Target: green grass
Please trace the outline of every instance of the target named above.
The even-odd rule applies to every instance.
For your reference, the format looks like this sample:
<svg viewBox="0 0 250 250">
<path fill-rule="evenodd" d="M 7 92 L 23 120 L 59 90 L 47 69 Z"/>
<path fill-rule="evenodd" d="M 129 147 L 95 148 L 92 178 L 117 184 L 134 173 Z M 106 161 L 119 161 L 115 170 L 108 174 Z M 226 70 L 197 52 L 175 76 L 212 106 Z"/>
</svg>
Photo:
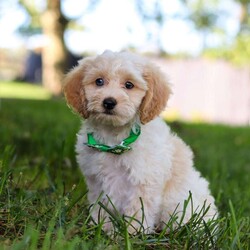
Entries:
<svg viewBox="0 0 250 250">
<path fill-rule="evenodd" d="M 111 238 L 101 230 L 103 223 L 91 224 L 91 210 L 88 205 L 86 196 L 87 190 L 84 180 L 76 164 L 74 149 L 75 137 L 80 125 L 80 119 L 70 111 L 62 100 L 38 100 L 2 99 L 0 105 L 0 207 L 0 249 L 126 249 L 249 249 L 250 235 L 250 178 L 250 127 L 231 127 L 215 125 L 174 123 L 170 124 L 175 132 L 179 134 L 192 148 L 195 154 L 195 165 L 209 181 L 220 212 L 220 220 L 205 224 L 202 220 L 204 211 L 197 212 L 187 225 L 171 230 L 174 219 L 168 222 L 164 231 L 150 235 L 145 235 L 142 231 L 136 235 L 128 235 L 127 225 L 131 219 L 117 215 L 107 211 L 112 219 L 117 231 Z"/>
<path fill-rule="evenodd" d="M 0 98 L 12 98 L 29 99 L 42 100 L 51 98 L 51 94 L 39 85 L 25 83 L 13 82 L 0 82 Z"/>
</svg>

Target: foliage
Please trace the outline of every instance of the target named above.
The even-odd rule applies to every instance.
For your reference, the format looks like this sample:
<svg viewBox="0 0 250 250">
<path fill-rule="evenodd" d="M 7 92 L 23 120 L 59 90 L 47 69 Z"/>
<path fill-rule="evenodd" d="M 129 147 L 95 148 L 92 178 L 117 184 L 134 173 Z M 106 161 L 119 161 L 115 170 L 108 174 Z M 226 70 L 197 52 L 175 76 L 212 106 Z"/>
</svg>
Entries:
<svg viewBox="0 0 250 250">
<path fill-rule="evenodd" d="M 177 13 L 173 14 L 169 14 L 165 5 L 165 1 L 161 0 L 154 0 L 149 2 L 144 0 L 133 1 L 136 10 L 141 17 L 148 36 L 148 43 L 154 43 L 158 50 L 159 54 L 166 55 L 162 41 L 162 32 L 167 21 L 175 19 L 183 20 L 193 27 L 194 32 L 196 31 L 199 36 L 203 39 L 203 46 L 201 54 L 205 51 L 204 55 L 214 58 L 220 58 L 231 61 L 237 64 L 244 65 L 249 64 L 249 54 L 250 20 L 250 0 L 231 0 L 230 4 L 234 3 L 239 6 L 240 10 L 238 17 L 239 28 L 237 34 L 232 35 L 225 21 L 228 16 L 225 6 L 225 2 L 217 0 L 194 0 L 190 1 L 182 0 L 177 1 L 180 7 Z M 49 21 L 48 16 L 43 17 L 45 12 L 49 10 L 49 5 L 53 6 L 56 2 L 58 6 L 53 8 L 57 14 L 54 16 L 61 16 L 58 20 L 53 21 L 62 28 L 61 35 L 57 34 L 59 40 L 64 40 L 63 32 L 66 30 L 72 29 L 77 30 L 86 28 L 76 23 L 80 16 L 82 17 L 87 13 L 94 10 L 100 0 L 91 0 L 87 1 L 86 8 L 82 11 L 81 15 L 75 16 L 67 16 L 62 6 L 67 2 L 65 0 L 57 1 L 46 0 L 42 1 L 28 0 L 18 0 L 19 4 L 26 12 L 28 17 L 25 24 L 19 29 L 25 33 L 39 33 L 46 30 L 42 20 Z M 66 51 L 64 51 L 65 54 L 63 59 L 53 55 L 56 62 L 50 67 L 54 68 L 60 64 L 62 68 L 54 74 L 60 75 L 65 69 L 65 64 L 63 67 L 63 60 L 66 61 Z M 59 87 L 54 90 L 50 85 L 56 85 L 55 82 L 60 86 L 59 80 L 50 83 L 49 79 L 55 78 L 46 73 L 44 79 L 48 76 L 48 80 L 44 80 L 49 89 L 57 95 Z M 216 42 L 215 48 L 209 48 L 209 44 L 212 40 Z M 47 65 L 54 60 L 48 59 Z M 53 31 L 56 36 L 57 28 Z M 64 43 L 60 46 L 65 49 Z M 3 4 L 7 7 L 7 2 Z"/>
<path fill-rule="evenodd" d="M 162 1 L 156 0 L 152 1 L 138 0 L 134 2 L 135 6 L 140 17 L 141 17 L 143 24 L 144 22 L 145 29 L 147 33 L 148 39 L 154 42 L 157 47 L 159 55 L 165 55 L 165 53 L 161 39 L 161 35 L 162 29 L 167 18 L 166 15 L 163 10 L 162 5 Z M 152 23 L 157 24 L 152 26 Z"/>
<path fill-rule="evenodd" d="M 0 249 L 103 249 L 107 248 L 112 249 L 208 249 L 249 248 L 250 236 L 249 198 L 250 200 L 249 178 L 250 157 L 249 153 L 250 137 L 250 129 L 242 127 L 234 128 L 218 125 L 172 123 L 171 127 L 194 149 L 196 166 L 209 180 L 220 212 L 220 219 L 206 224 L 201 220 L 206 210 L 197 211 L 187 225 L 178 227 L 175 231 L 171 228 L 176 217 L 166 224 L 165 230 L 151 235 L 145 235 L 142 231 L 135 235 L 128 235 L 127 224 L 134 218 L 127 218 L 114 214 L 106 209 L 110 216 L 116 229 L 116 233 L 110 237 L 101 230 L 103 223 L 91 224 L 91 211 L 86 200 L 86 188 L 84 180 L 77 167 L 74 150 L 75 135 L 80 125 L 80 119 L 71 113 L 65 103 L 60 100 L 32 100 L 2 99 L 0 112 L 1 116 L 0 168 Z"/>
<path fill-rule="evenodd" d="M 226 60 L 235 64 L 239 66 L 249 65 L 250 63 L 250 35 L 245 35 L 243 34 L 238 36 L 238 37 L 231 46 L 226 46 L 219 48 L 211 48 L 204 51 L 204 56 L 209 58 L 222 59 Z"/>
<path fill-rule="evenodd" d="M 188 15 L 187 19 L 192 22 L 196 30 L 200 32 L 202 34 L 203 38 L 203 48 L 204 50 L 207 46 L 207 42 L 206 41 L 208 34 L 211 34 L 215 32 L 218 27 L 217 21 L 220 14 L 218 9 L 219 7 L 218 1 L 216 0 L 205 1 L 203 0 L 185 1 L 183 0 L 187 9 Z"/>
<path fill-rule="evenodd" d="M 44 10 L 45 9 L 41 6 L 37 6 L 36 1 L 32 0 L 31 1 L 23 0 L 19 0 L 19 5 L 23 7 L 28 15 L 29 17 L 29 21 L 24 25 L 20 27 L 19 26 L 19 31 L 23 34 L 29 35 L 42 33 L 41 20 L 41 14 Z"/>
<path fill-rule="evenodd" d="M 240 23 L 240 33 L 248 33 L 249 36 L 250 28 L 250 0 L 234 0 L 239 3 L 241 8 Z"/>
<path fill-rule="evenodd" d="M 19 5 L 25 10 L 28 17 L 28 22 L 26 22 L 26 26 L 19 30 L 27 34 L 38 33 L 42 33 L 46 41 L 42 46 L 41 54 L 42 56 L 42 82 L 44 86 L 48 90 L 53 94 L 57 96 L 61 95 L 61 89 L 62 79 L 69 66 L 68 63 L 69 56 L 70 54 L 65 44 L 64 38 L 64 34 L 68 27 L 77 27 L 72 24 L 75 20 L 72 18 L 67 17 L 63 11 L 62 4 L 63 6 L 64 1 L 58 0 L 46 0 L 42 1 L 30 0 L 18 0 Z M 90 0 L 87 5 L 89 9 L 100 0 Z M 78 28 L 81 25 L 77 25 Z"/>
<path fill-rule="evenodd" d="M 18 0 L 20 6 L 24 9 L 26 13 L 29 17 L 28 22 L 21 26 L 19 30 L 22 34 L 27 35 L 28 34 L 30 35 L 38 33 L 42 33 L 42 22 L 41 17 L 48 7 L 56 1 L 47 0 L 39 1 L 41 2 L 34 0 Z M 62 5 L 64 5 L 65 0 L 59 0 L 60 4 L 58 6 L 60 9 L 57 11 L 60 12 L 61 17 L 60 21 L 66 24 L 67 28 L 74 30 L 83 30 L 84 28 L 83 26 L 78 23 L 77 22 L 78 19 L 88 12 L 93 11 L 100 0 L 89 0 L 86 9 L 82 11 L 81 15 L 76 16 L 67 16 L 67 14 L 62 11 Z"/>
<path fill-rule="evenodd" d="M 229 44 L 225 44 L 222 46 L 207 49 L 204 51 L 204 55 L 211 58 L 227 60 L 237 65 L 243 66 L 250 64 L 250 0 L 235 0 L 235 2 L 239 4 L 240 8 L 239 23 L 239 29 L 236 35 Z"/>
<path fill-rule="evenodd" d="M 238 33 L 233 36 L 228 34 L 225 28 L 225 18 L 228 17 L 228 13 L 223 8 L 223 2 L 216 0 L 205 1 L 203 0 L 195 0 L 191 1 L 181 0 L 179 1 L 185 10 L 184 12 L 180 10 L 175 16 L 167 15 L 161 5 L 164 2 L 160 0 L 154 0 L 151 9 L 146 3 L 146 1 L 141 0 L 135 3 L 137 3 L 138 12 L 146 24 L 152 22 L 158 23 L 158 33 L 157 44 L 162 55 L 164 54 L 163 47 L 160 40 L 160 34 L 165 23 L 170 19 L 178 18 L 190 23 L 203 39 L 203 46 L 201 54 L 207 57 L 227 60 L 238 65 L 248 65 L 250 62 L 250 46 L 249 48 L 250 40 L 250 0 L 234 0 L 233 2 L 239 5 L 240 9 L 239 21 L 239 28 Z M 213 47 L 209 47 L 208 38 L 212 39 L 216 38 L 220 40 L 220 44 Z"/>
</svg>

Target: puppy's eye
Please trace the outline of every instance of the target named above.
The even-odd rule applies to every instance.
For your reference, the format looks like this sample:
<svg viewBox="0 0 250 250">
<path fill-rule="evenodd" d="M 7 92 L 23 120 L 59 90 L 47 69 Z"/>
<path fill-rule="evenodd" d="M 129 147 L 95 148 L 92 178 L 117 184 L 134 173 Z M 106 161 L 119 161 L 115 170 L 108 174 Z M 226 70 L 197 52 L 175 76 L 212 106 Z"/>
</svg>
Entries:
<svg viewBox="0 0 250 250">
<path fill-rule="evenodd" d="M 104 84 L 104 79 L 102 78 L 97 78 L 95 81 L 96 85 L 99 86 L 103 86 Z"/>
<path fill-rule="evenodd" d="M 128 81 L 125 83 L 125 87 L 126 89 L 130 89 L 134 88 L 134 84 Z"/>
</svg>

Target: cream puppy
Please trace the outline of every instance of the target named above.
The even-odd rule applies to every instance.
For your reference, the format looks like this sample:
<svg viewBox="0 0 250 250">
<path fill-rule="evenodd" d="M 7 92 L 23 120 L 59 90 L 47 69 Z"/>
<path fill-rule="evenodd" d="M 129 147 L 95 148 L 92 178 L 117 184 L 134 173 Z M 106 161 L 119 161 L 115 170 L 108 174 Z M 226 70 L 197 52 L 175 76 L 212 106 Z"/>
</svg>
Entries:
<svg viewBox="0 0 250 250">
<path fill-rule="evenodd" d="M 88 57 L 80 61 L 78 66 L 67 74 L 64 84 L 64 91 L 68 104 L 85 119 L 77 139 L 76 150 L 78 163 L 85 177 L 89 190 L 88 197 L 90 204 L 94 203 L 102 193 L 101 201 L 112 210 L 109 198 L 120 214 L 134 217 L 142 223 L 146 232 L 152 232 L 156 227 L 161 228 L 163 222 L 167 222 L 174 212 L 180 217 L 182 216 L 184 202 L 192 192 L 192 204 L 190 203 L 185 214 L 183 223 L 187 222 L 190 218 L 193 210 L 202 208 L 205 202 L 210 208 L 204 219 L 211 219 L 216 213 L 216 208 L 208 187 L 208 182 L 193 168 L 193 155 L 190 149 L 182 140 L 172 133 L 167 125 L 158 116 L 165 107 L 171 91 L 165 75 L 154 65 L 140 56 L 127 52 L 118 53 L 107 51 L 100 55 L 93 57 Z M 94 221 L 101 219 L 105 220 L 104 229 L 108 231 L 112 230 L 112 226 L 109 222 L 108 215 L 96 208 L 93 214 Z M 136 220 L 132 220 L 129 230 L 134 233 L 141 225 Z"/>
</svg>

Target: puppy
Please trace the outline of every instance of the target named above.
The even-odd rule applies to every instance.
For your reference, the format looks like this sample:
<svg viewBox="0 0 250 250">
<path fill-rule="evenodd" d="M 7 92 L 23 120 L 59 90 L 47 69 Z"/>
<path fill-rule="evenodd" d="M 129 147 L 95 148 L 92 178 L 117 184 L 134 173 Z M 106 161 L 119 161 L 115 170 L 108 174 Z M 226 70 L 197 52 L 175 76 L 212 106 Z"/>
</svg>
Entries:
<svg viewBox="0 0 250 250">
<path fill-rule="evenodd" d="M 140 56 L 127 52 L 115 53 L 109 50 L 98 56 L 86 58 L 80 61 L 78 66 L 68 73 L 64 83 L 64 91 L 68 104 L 85 119 L 78 135 L 76 147 L 77 160 L 86 180 L 89 189 L 88 198 L 91 205 L 99 199 L 110 209 L 125 215 L 134 217 L 128 228 L 131 233 L 138 230 L 142 223 L 146 232 L 151 232 L 156 228 L 160 229 L 171 217 L 174 212 L 185 223 L 190 219 L 192 212 L 203 207 L 204 203 L 210 208 L 205 216 L 206 220 L 213 218 L 216 214 L 216 208 L 208 187 L 208 183 L 193 167 L 193 155 L 189 147 L 179 138 L 170 132 L 169 128 L 158 116 L 165 107 L 171 91 L 166 76 L 154 65 Z M 105 221 L 104 228 L 107 232 L 112 230 L 112 225 L 108 220 L 108 215 L 96 208 L 93 213 L 93 217 L 96 222 L 100 217 Z M 184 215 L 182 215 L 184 201 L 189 197 L 190 191 L 192 195 L 192 201 L 188 205 Z"/>
</svg>

